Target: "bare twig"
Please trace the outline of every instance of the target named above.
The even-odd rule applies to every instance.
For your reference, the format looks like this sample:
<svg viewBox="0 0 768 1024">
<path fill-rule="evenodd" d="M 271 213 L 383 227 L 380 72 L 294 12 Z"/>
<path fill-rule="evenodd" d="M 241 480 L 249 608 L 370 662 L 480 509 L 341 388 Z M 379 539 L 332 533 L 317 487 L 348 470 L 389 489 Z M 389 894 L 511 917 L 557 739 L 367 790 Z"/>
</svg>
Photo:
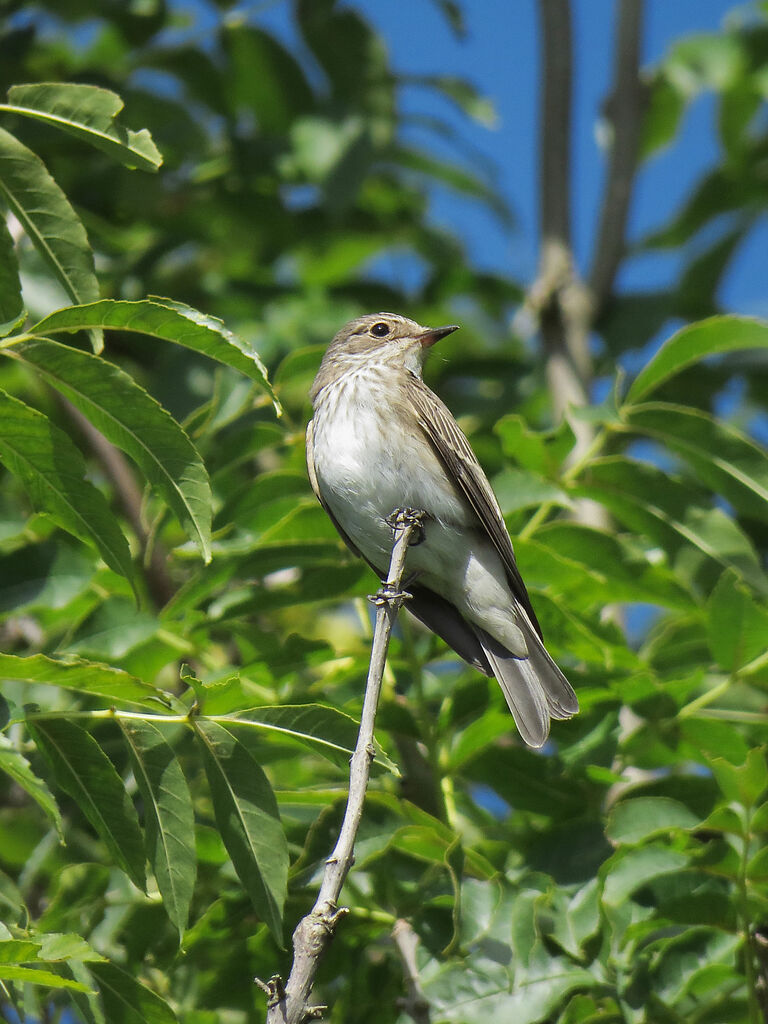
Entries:
<svg viewBox="0 0 768 1024">
<path fill-rule="evenodd" d="M 273 977 L 267 986 L 270 990 L 266 1024 L 300 1024 L 320 1016 L 324 1007 L 309 1007 L 308 1001 L 321 958 L 331 939 L 337 923 L 347 912 L 338 902 L 344 882 L 353 862 L 354 843 L 361 819 L 371 764 L 375 751 L 373 742 L 375 718 L 391 631 L 401 604 L 407 595 L 400 590 L 408 545 L 420 529 L 424 513 L 410 509 L 398 509 L 388 519 L 393 530 L 393 549 L 386 583 L 372 599 L 377 608 L 370 663 L 356 748 L 351 759 L 348 801 L 336 846 L 327 861 L 319 893 L 313 908 L 299 923 L 293 935 L 294 958 L 290 974 L 284 987 L 278 977 Z"/>
<path fill-rule="evenodd" d="M 608 114 L 612 129 L 611 157 L 589 282 L 592 295 L 593 315 L 598 315 L 610 293 L 616 272 L 624 252 L 627 220 L 639 149 L 645 93 L 640 76 L 640 49 L 644 0 L 621 0 L 616 42 L 613 92 L 608 105 Z"/>
<path fill-rule="evenodd" d="M 400 1002 L 400 1006 L 412 1019 L 417 1024 L 430 1024 L 431 1018 L 429 1003 L 422 990 L 416 960 L 416 951 L 418 944 L 418 937 L 409 922 L 403 919 L 398 919 L 392 930 L 392 937 L 402 961 L 407 991 L 407 995 Z"/>
</svg>

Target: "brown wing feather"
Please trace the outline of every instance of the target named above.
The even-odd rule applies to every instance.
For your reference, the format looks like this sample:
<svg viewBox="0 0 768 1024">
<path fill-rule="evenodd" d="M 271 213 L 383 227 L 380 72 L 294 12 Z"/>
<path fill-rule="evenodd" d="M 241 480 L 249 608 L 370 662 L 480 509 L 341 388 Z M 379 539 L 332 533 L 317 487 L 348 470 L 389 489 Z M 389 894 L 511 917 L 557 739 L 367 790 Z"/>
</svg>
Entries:
<svg viewBox="0 0 768 1024">
<path fill-rule="evenodd" d="M 513 594 L 528 614 L 540 638 L 542 633 L 531 604 L 530 599 L 516 563 L 513 547 L 495 495 L 468 441 L 445 404 L 415 375 L 408 373 L 408 391 L 419 423 L 431 445 L 442 461 L 450 477 L 469 501 L 486 533 L 494 545 L 504 565 Z"/>
</svg>

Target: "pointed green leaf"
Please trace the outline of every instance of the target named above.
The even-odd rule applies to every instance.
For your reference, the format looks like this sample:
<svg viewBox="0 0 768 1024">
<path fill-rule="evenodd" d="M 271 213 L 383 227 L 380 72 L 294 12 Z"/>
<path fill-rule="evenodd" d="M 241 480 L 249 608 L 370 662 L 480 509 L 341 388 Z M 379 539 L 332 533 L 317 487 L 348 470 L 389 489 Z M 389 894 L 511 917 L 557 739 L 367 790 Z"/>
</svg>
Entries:
<svg viewBox="0 0 768 1024">
<path fill-rule="evenodd" d="M 129 579 L 133 579 L 134 571 L 128 543 L 101 493 L 85 477 L 86 466 L 82 454 L 66 434 L 45 416 L 0 390 L 0 459 L 13 474 L 19 477 L 35 506 L 51 515 L 60 526 L 79 538 L 93 543 L 110 568 Z"/>
<path fill-rule="evenodd" d="M 79 658 L 54 659 L 41 654 L 24 657 L 0 653 L 0 679 L 46 684 L 73 691 L 101 696 L 112 702 L 138 704 L 156 711 L 169 704 L 169 699 L 163 692 L 120 669 Z"/>
<path fill-rule="evenodd" d="M 107 846 L 115 860 L 137 886 L 143 890 L 145 883 L 144 846 L 135 811 L 123 784 L 112 763 L 93 737 L 78 725 L 63 718 L 38 718 L 27 722 L 29 730 L 38 746 L 52 766 L 58 783 L 75 801 Z"/>
<path fill-rule="evenodd" d="M 660 876 L 678 871 L 687 865 L 688 857 L 683 853 L 662 845 L 649 843 L 638 847 L 624 847 L 611 857 L 602 871 L 604 877 L 603 902 L 613 907 L 622 905 L 635 890 Z"/>
<path fill-rule="evenodd" d="M 42 970 L 32 967 L 27 967 L 15 965 L 7 965 L 0 963 L 0 979 L 4 980 L 81 992 L 89 992 L 88 988 L 83 984 L 60 976 L 50 971 Z"/>
<path fill-rule="evenodd" d="M 136 132 L 122 126 L 116 121 L 124 106 L 122 99 L 114 92 L 91 85 L 55 82 L 17 85 L 8 90 L 8 104 L 0 104 L 0 109 L 39 119 L 62 129 L 105 151 L 127 166 L 155 172 L 162 165 L 162 157 L 146 129 Z"/>
<path fill-rule="evenodd" d="M 144 801 L 144 818 L 148 856 L 169 918 L 181 935 L 187 925 L 196 876 L 196 857 L 193 807 L 190 792 L 180 765 L 158 726 L 150 721 L 120 719 L 119 723 L 128 744 L 136 780 Z"/>
<path fill-rule="evenodd" d="M 768 348 L 768 324 L 753 318 L 731 316 L 715 316 L 683 328 L 667 341 L 634 381 L 627 396 L 627 402 L 637 402 L 663 383 L 685 368 L 709 356 L 750 348 Z"/>
<path fill-rule="evenodd" d="M 765 652 L 768 647 L 768 609 L 756 602 L 746 588 L 740 585 L 734 573 L 728 572 L 721 577 L 711 596 L 707 606 L 707 624 L 710 648 L 719 665 L 727 672 L 735 672 Z"/>
<path fill-rule="evenodd" d="M 177 1024 L 177 1018 L 167 1002 L 154 992 L 139 982 L 130 974 L 113 964 L 108 962 L 89 965 L 89 971 L 98 984 L 102 998 L 106 1019 L 112 1024 Z"/>
<path fill-rule="evenodd" d="M 46 783 L 34 773 L 25 757 L 17 750 L 13 746 L 5 736 L 0 735 L 0 771 L 4 772 L 14 780 L 25 792 L 34 799 L 54 824 L 61 839 L 63 835 L 61 815 L 55 800 Z"/>
<path fill-rule="evenodd" d="M 265 367 L 258 354 L 244 341 L 226 329 L 220 321 L 171 300 L 158 298 L 153 300 L 129 301 L 102 300 L 84 305 L 68 307 L 50 314 L 36 325 L 29 333 L 45 335 L 98 327 L 145 334 L 184 346 L 236 369 L 263 386 L 272 394 Z"/>
<path fill-rule="evenodd" d="M 593 460 L 583 476 L 584 483 L 574 489 L 575 493 L 601 502 L 624 524 L 654 540 L 673 555 L 687 542 L 724 568 L 732 567 L 752 586 L 760 592 L 768 592 L 768 584 L 751 541 L 732 519 L 719 509 L 701 504 L 702 498 L 689 483 L 665 473 L 656 467 L 620 456 L 610 456 Z"/>
<path fill-rule="evenodd" d="M 18 359 L 34 367 L 99 429 L 104 436 L 134 459 L 149 480 L 164 497 L 199 548 L 206 562 L 210 560 L 211 491 L 206 469 L 195 447 L 173 417 L 126 373 L 112 364 L 96 356 L 44 338 L 31 338 L 0 350 L 4 354 Z"/>
<path fill-rule="evenodd" d="M 212 794 L 217 824 L 236 870 L 257 911 L 268 926 L 276 941 L 282 946 L 282 916 L 286 893 L 289 859 L 286 839 L 281 825 L 275 796 L 261 767 L 248 750 L 228 729 L 213 721 L 198 719 L 195 725 Z"/>
<path fill-rule="evenodd" d="M 622 800 L 611 808 L 606 824 L 606 835 L 613 843 L 635 844 L 658 832 L 680 829 L 686 830 L 694 828 L 700 823 L 700 818 L 696 815 L 684 804 L 677 800 L 666 797 L 636 797 Z"/>
<path fill-rule="evenodd" d="M 317 704 L 262 706 L 239 711 L 228 727 L 239 725 L 246 726 L 294 739 L 342 767 L 347 768 L 356 744 L 359 722 L 338 709 Z M 374 763 L 398 775 L 399 770 L 377 743 Z"/>
<path fill-rule="evenodd" d="M 22 225 L 26 233 L 74 303 L 93 302 L 98 299 L 99 291 L 94 269 L 93 256 L 84 227 L 65 195 L 49 173 L 41 160 L 9 133 L 0 128 L 0 195 Z M 101 345 L 101 333 L 97 331 L 92 337 L 94 349 L 99 352 Z"/>
<path fill-rule="evenodd" d="M 13 330 L 16 325 L 24 318 L 24 310 L 18 268 L 18 264 L 13 239 L 10 234 L 4 218 L 0 212 L 0 337 L 4 336 Z"/>
<path fill-rule="evenodd" d="M 738 509 L 755 518 L 768 520 L 768 453 L 740 431 L 698 409 L 665 403 L 650 403 L 627 408 L 625 420 L 628 427 L 656 439 L 687 461 L 699 479 L 725 498 Z"/>
</svg>

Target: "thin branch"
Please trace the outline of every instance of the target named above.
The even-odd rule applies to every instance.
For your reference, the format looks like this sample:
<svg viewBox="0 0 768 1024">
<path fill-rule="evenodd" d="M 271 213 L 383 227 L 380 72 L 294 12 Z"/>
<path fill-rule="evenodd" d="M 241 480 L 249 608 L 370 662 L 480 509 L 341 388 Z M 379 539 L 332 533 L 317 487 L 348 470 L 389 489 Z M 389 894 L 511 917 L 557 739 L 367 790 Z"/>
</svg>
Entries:
<svg viewBox="0 0 768 1024">
<path fill-rule="evenodd" d="M 400 590 L 408 546 L 415 531 L 418 537 L 424 513 L 410 509 L 399 509 L 388 520 L 393 529 L 393 549 L 386 583 L 372 599 L 377 608 L 371 655 L 357 744 L 350 763 L 350 780 L 347 806 L 336 846 L 327 861 L 319 893 L 313 908 L 299 923 L 293 935 L 294 960 L 285 986 L 277 975 L 266 984 L 271 994 L 268 1000 L 267 1024 L 302 1024 L 321 1015 L 323 1007 L 310 1007 L 308 1001 L 321 958 L 331 939 L 337 923 L 347 912 L 338 902 L 344 882 L 353 862 L 354 844 L 361 819 L 372 759 L 376 753 L 373 741 L 375 719 L 391 632 L 400 606 L 407 595 Z"/>
<path fill-rule="evenodd" d="M 400 1002 L 400 1006 L 411 1018 L 417 1024 L 430 1024 L 431 1019 L 430 1006 L 421 987 L 416 957 L 416 951 L 418 944 L 418 937 L 409 922 L 403 919 L 398 919 L 392 930 L 392 937 L 402 961 L 407 991 L 407 995 Z"/>
<path fill-rule="evenodd" d="M 612 143 L 610 163 L 589 281 L 595 316 L 600 312 L 610 294 L 617 269 L 624 253 L 627 221 L 638 156 L 646 94 L 640 76 L 640 58 L 643 12 L 643 0 L 621 0 L 620 6 L 614 69 L 614 89 L 608 105 L 609 117 L 612 128 Z"/>
</svg>

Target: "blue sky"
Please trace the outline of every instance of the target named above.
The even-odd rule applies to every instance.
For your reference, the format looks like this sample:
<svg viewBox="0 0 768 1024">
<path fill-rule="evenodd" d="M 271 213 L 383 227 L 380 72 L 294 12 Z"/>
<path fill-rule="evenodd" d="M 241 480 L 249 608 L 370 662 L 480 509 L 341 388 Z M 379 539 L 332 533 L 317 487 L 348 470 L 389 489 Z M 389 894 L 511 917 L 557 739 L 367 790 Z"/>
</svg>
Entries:
<svg viewBox="0 0 768 1024">
<path fill-rule="evenodd" d="M 440 189 L 433 194 L 432 209 L 435 220 L 451 226 L 465 239 L 471 259 L 480 266 L 508 272 L 528 283 L 535 273 L 537 253 L 537 152 L 539 44 L 536 0 L 464 0 L 468 37 L 458 41 L 431 0 L 361 0 L 356 4 L 386 38 L 395 69 L 415 74 L 454 74 L 465 77 L 493 101 L 499 116 L 495 129 L 467 125 L 446 102 L 420 89 L 405 92 L 405 110 L 446 114 L 462 125 L 462 134 L 472 146 L 491 157 L 498 166 L 500 188 L 514 208 L 518 224 L 513 232 L 502 229 L 489 213 Z M 573 136 L 574 180 L 573 205 L 575 250 L 583 270 L 588 257 L 602 188 L 604 161 L 596 140 L 596 120 L 612 76 L 613 17 L 618 5 L 614 0 L 575 0 L 573 5 L 576 60 Z M 663 223 L 706 169 L 716 161 L 715 101 L 705 94 L 691 105 L 676 143 L 651 161 L 640 175 L 631 214 L 630 233 L 634 238 Z M 660 59 L 676 39 L 693 33 L 718 31 L 726 14 L 739 6 L 728 0 L 647 0 L 642 61 L 647 67 Z M 768 315 L 764 268 L 768 265 L 768 227 L 764 222 L 742 247 L 724 285 L 720 298 L 729 309 Z M 627 266 L 618 284 L 625 288 L 661 288 L 675 272 L 676 263 L 668 257 L 654 256 Z"/>
</svg>

